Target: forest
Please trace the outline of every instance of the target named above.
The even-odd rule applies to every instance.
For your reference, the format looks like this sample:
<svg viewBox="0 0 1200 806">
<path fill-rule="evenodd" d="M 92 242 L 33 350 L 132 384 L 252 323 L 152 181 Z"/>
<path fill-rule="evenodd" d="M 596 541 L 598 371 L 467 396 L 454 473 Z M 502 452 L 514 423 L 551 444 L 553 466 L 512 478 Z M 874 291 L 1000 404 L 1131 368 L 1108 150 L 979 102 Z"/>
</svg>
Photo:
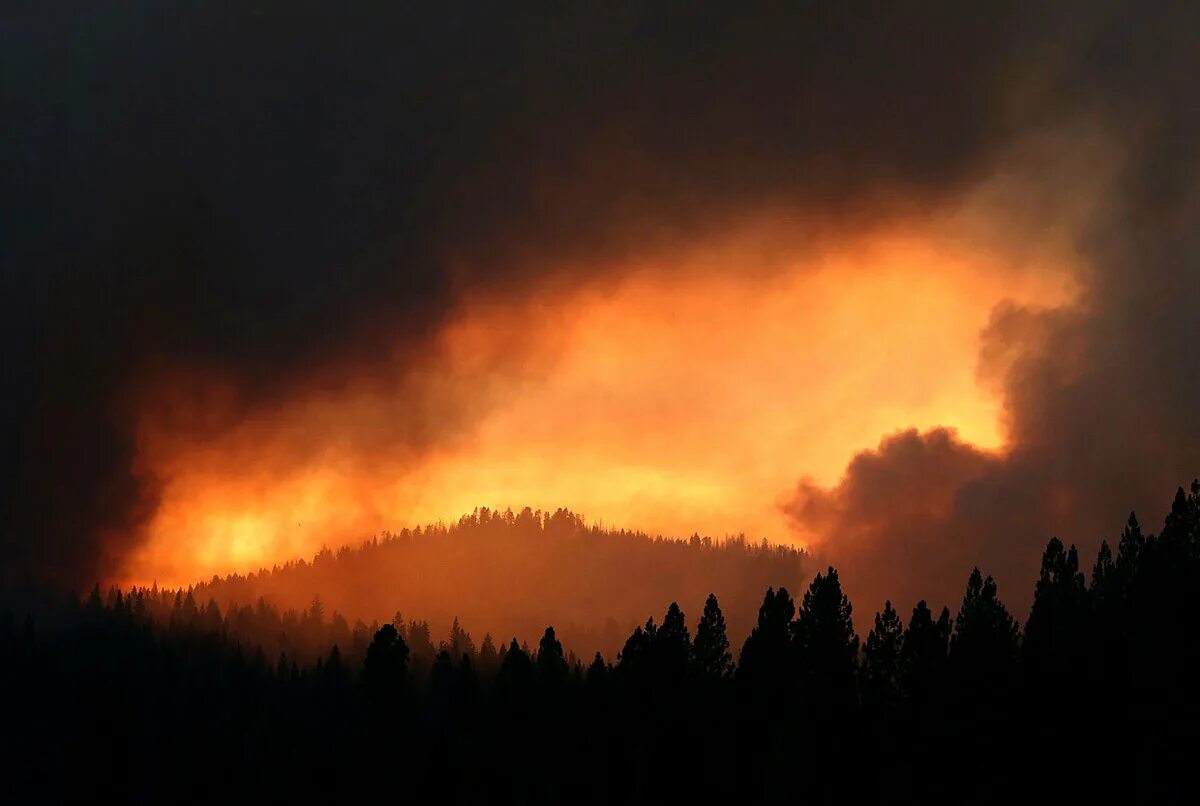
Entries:
<svg viewBox="0 0 1200 806">
<path fill-rule="evenodd" d="M 535 643 L 504 635 L 473 637 L 458 619 L 436 636 L 426 620 L 398 613 L 390 623 L 350 626 L 315 594 L 303 611 L 280 611 L 265 601 L 226 608 L 191 591 L 94 589 L 87 597 L 46 597 L 36 608 L 10 609 L 0 619 L 0 687 L 6 699 L 0 737 L 3 802 L 377 802 L 530 803 L 834 803 L 1188 802 L 1197 745 L 1196 673 L 1200 662 L 1200 481 L 1178 490 L 1159 532 L 1144 532 L 1133 513 L 1116 539 L 1103 541 L 1089 570 L 1075 548 L 1052 538 L 1045 547 L 1029 613 L 1019 623 L 984 568 L 970 572 L 957 612 L 920 603 L 908 614 L 891 607 L 857 620 L 836 568 L 821 569 L 803 589 L 766 586 L 744 641 L 732 642 L 721 600 L 709 594 L 697 617 L 669 601 L 630 632 L 617 652 L 579 657 L 553 626 L 544 625 Z"/>
<path fill-rule="evenodd" d="M 254 643 L 263 644 L 269 656 L 300 649 L 306 658 L 336 642 L 345 650 L 354 632 L 359 642 L 373 621 L 390 619 L 397 610 L 426 620 L 436 635 L 444 636 L 457 619 L 477 633 L 534 640 L 552 622 L 564 645 L 587 657 L 599 650 L 608 657 L 619 651 L 627 635 L 665 600 L 698 611 L 709 593 L 717 592 L 728 615 L 731 640 L 741 641 L 750 631 L 763 590 L 769 586 L 795 588 L 804 582 L 811 556 L 794 547 L 747 540 L 745 536 L 672 538 L 591 524 L 572 511 L 498 510 L 481 508 L 451 524 L 435 524 L 383 534 L 355 546 L 321 550 L 309 561 L 299 560 L 247 573 L 214 578 L 190 589 L 200 607 L 212 598 L 224 613 L 255 606 L 256 617 L 240 616 Z M 296 627 L 315 602 L 326 612 L 329 635 Z M 263 601 L 289 623 L 283 626 L 262 622 Z M 277 644 L 280 634 L 299 637 L 292 647 Z"/>
</svg>

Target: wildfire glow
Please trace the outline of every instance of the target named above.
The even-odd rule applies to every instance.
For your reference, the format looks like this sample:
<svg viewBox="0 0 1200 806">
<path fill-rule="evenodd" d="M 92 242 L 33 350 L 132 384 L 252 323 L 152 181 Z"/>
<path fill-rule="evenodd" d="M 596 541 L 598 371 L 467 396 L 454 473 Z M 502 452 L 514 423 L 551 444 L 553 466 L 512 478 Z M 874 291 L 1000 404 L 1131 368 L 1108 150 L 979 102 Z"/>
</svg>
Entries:
<svg viewBox="0 0 1200 806">
<path fill-rule="evenodd" d="M 680 257 L 607 273 L 605 282 L 536 294 L 517 302 L 468 298 L 440 334 L 437 353 L 388 377 L 349 374 L 344 382 L 306 388 L 272 409 L 238 412 L 236 389 L 208 379 L 168 400 L 151 398 L 142 423 L 137 471 L 160 482 L 162 496 L 125 574 L 128 580 L 182 583 L 233 570 L 249 570 L 413 523 L 450 519 L 478 507 L 568 507 L 594 520 L 672 534 L 745 532 L 754 538 L 789 539 L 777 502 L 801 475 L 833 483 L 853 454 L 901 426 L 950 426 L 979 447 L 1002 450 L 1004 438 L 999 400 L 975 381 L 980 332 L 1000 300 L 1059 306 L 1073 298 L 1072 274 L 1061 267 L 1031 264 L 943 243 L 928 234 L 873 234 L 855 242 L 763 254 L 749 233 L 683 249 Z"/>
</svg>

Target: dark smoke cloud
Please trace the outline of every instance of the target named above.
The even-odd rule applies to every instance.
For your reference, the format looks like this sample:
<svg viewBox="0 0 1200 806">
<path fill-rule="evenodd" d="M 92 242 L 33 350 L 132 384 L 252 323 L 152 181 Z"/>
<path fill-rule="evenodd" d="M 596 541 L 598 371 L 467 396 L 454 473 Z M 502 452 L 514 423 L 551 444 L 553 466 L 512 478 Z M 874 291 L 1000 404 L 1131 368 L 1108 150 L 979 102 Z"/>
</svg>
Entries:
<svg viewBox="0 0 1200 806">
<path fill-rule="evenodd" d="M 1200 58 L 1185 32 L 1200 30 L 1195 6 L 1151 10 L 1116 7 L 1085 25 L 1058 57 L 1058 72 L 1041 91 L 1101 123 L 1117 145 L 1115 163 L 1096 170 L 1111 171 L 1114 181 L 1080 235 L 1080 249 L 1091 265 L 1080 306 L 1053 312 L 1001 306 L 984 335 L 979 375 L 1003 390 L 1010 448 L 1002 457 L 982 453 L 944 431 L 899 433 L 854 459 L 839 485 L 825 490 L 804 482 L 785 509 L 802 528 L 827 535 L 823 550 L 861 573 L 853 582 L 867 607 L 878 607 L 886 595 L 908 607 L 920 598 L 954 605 L 973 564 L 998 578 L 1004 595 L 1020 610 L 1030 602 L 1041 549 L 1053 534 L 1079 544 L 1087 563 L 1103 537 L 1113 544 L 1131 508 L 1149 529 L 1156 529 L 1176 487 L 1200 474 L 1200 352 L 1200 154 L 1194 140 L 1200 125 Z"/>
<path fill-rule="evenodd" d="M 1153 419 L 1154 429 L 1125 437 L 1150 451 L 1150 432 L 1185 440 L 1195 426 L 1178 411 L 1189 395 L 1191 287 L 1174 287 L 1159 267 L 1176 262 L 1175 284 L 1187 286 L 1186 126 L 1195 103 L 1186 14 L 1087 3 L 1051 16 L 1007 1 L 919 6 L 893 3 L 757 3 L 751 7 L 622 3 L 10 2 L 0 14 L 5 180 L 0 196 L 4 399 L 0 402 L 4 459 L 0 533 L 7 576 L 45 576 L 75 586 L 105 572 L 129 530 L 154 506 L 154 486 L 132 475 L 134 405 L 140 385 L 156 381 L 162 368 L 191 367 L 232 379 L 246 412 L 282 399 L 315 376 L 338 385 L 340 367 L 391 367 L 398 344 L 415 356 L 465 288 L 517 295 L 558 268 L 667 245 L 766 203 L 845 225 L 950 203 L 994 170 L 1004 146 L 1028 129 L 1084 113 L 1132 123 L 1127 134 L 1142 139 L 1110 219 L 1117 232 L 1098 227 L 1093 248 L 1102 277 L 1094 314 L 1070 329 L 1084 346 L 1086 377 L 1103 377 L 1099 356 L 1115 349 L 1128 369 L 1111 379 L 1151 387 L 1103 390 L 1119 418 L 1094 422 L 1123 427 Z M 1071 459 L 1060 436 L 1073 432 L 1051 427 L 1044 445 L 1022 435 L 1068 414 L 1074 393 L 1091 403 L 1082 379 L 1065 391 L 1040 377 L 1050 370 L 1034 357 L 1015 363 L 1007 386 L 1017 443 L 1055 458 L 1054 475 L 1099 466 L 1104 447 L 1084 439 L 1086 452 Z"/>
</svg>

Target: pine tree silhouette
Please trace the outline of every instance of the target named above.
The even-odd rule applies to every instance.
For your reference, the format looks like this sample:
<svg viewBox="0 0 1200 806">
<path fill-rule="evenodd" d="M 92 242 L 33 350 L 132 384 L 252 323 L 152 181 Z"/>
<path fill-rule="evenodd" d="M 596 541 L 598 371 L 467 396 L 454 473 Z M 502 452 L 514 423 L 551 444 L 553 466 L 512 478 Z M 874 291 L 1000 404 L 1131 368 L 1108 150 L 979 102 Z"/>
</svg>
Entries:
<svg viewBox="0 0 1200 806">
<path fill-rule="evenodd" d="M 926 603 L 923 599 L 914 609 L 902 639 L 900 659 L 900 688 L 902 695 L 920 704 L 928 702 L 941 684 L 948 658 L 951 629 L 951 621 L 948 608 L 944 607 L 936 621 Z"/>
<path fill-rule="evenodd" d="M 711 681 L 722 681 L 732 676 L 734 668 L 730 645 L 727 637 L 725 620 L 716 596 L 710 593 L 705 603 L 704 610 L 697 627 L 696 637 L 692 647 L 694 664 L 700 678 Z"/>
<path fill-rule="evenodd" d="M 855 706 L 857 697 L 855 683 L 859 642 L 853 626 L 851 605 L 841 588 L 837 571 L 830 566 L 825 574 L 817 574 L 803 598 L 801 608 L 792 627 L 806 700 L 824 713 L 833 714 Z"/>
<path fill-rule="evenodd" d="M 495 680 L 495 687 L 497 698 L 502 705 L 511 710 L 523 707 L 531 699 L 535 678 L 535 670 L 534 665 L 528 654 L 518 644 L 514 637 L 508 646 Z"/>
<path fill-rule="evenodd" d="M 479 650 L 478 661 L 479 673 L 483 679 L 490 680 L 498 670 L 500 663 L 500 658 L 490 633 L 486 633 Z"/>
<path fill-rule="evenodd" d="M 625 681 L 637 684 L 643 683 L 653 671 L 652 648 L 657 631 L 653 618 L 649 618 L 644 626 L 637 626 L 626 641 L 618 657 L 617 671 Z"/>
<path fill-rule="evenodd" d="M 595 690 L 602 689 L 607 685 L 608 676 L 610 671 L 608 666 L 600 652 L 596 652 L 594 657 L 587 670 L 586 677 L 586 683 L 588 687 Z"/>
<path fill-rule="evenodd" d="M 539 646 L 536 659 L 537 670 L 539 679 L 543 686 L 553 690 L 560 689 L 565 683 L 567 677 L 568 669 L 561 642 L 556 638 L 553 626 L 548 626 L 539 642 Z"/>
<path fill-rule="evenodd" d="M 903 626 L 899 616 L 889 600 L 882 611 L 876 614 L 874 627 L 865 640 L 863 647 L 862 672 L 862 685 L 864 702 L 876 708 L 886 708 L 894 703 L 900 693 L 900 674 L 903 639 Z"/>
<path fill-rule="evenodd" d="M 789 700 L 795 684 L 796 667 L 792 636 L 795 605 L 785 587 L 777 590 L 769 588 L 759 609 L 757 623 L 743 645 L 737 669 L 737 679 L 743 690 L 761 698 L 772 696 Z"/>
<path fill-rule="evenodd" d="M 409 650 L 403 638 L 392 624 L 385 624 L 377 630 L 364 659 L 361 677 L 369 696 L 379 704 L 385 707 L 392 707 L 397 704 L 408 684 L 408 676 Z"/>
<path fill-rule="evenodd" d="M 1051 538 L 1044 553 L 1031 611 L 1026 625 L 1022 648 L 1027 669 L 1033 675 L 1053 674 L 1058 675 L 1068 673 L 1073 665 L 1082 662 L 1083 641 L 1086 636 L 1087 589 L 1083 575 L 1079 570 L 1078 554 L 1073 545 L 1067 551 L 1059 539 Z"/>
<path fill-rule="evenodd" d="M 982 693 L 995 694 L 997 690 L 1010 683 L 1016 661 L 1018 645 L 1018 625 L 998 598 L 996 582 L 989 576 L 985 579 L 976 567 L 971 573 L 951 639 L 949 661 L 962 690 L 974 689 Z"/>
<path fill-rule="evenodd" d="M 654 669 L 653 673 L 658 683 L 680 690 L 687 675 L 692 649 L 690 637 L 685 618 L 677 603 L 672 602 L 668 608 L 661 625 L 653 636 L 651 650 Z"/>
</svg>

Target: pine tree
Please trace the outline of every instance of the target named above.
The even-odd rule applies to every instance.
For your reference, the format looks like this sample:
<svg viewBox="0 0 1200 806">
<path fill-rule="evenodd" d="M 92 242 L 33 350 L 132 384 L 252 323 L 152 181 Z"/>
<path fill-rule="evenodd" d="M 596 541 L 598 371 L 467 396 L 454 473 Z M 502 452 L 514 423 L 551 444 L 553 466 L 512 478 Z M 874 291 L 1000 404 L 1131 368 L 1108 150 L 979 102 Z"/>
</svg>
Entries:
<svg viewBox="0 0 1200 806">
<path fill-rule="evenodd" d="M 874 628 L 868 635 L 863 647 L 862 675 L 864 700 L 876 706 L 886 707 L 898 697 L 900 686 L 900 658 L 903 640 L 903 627 L 900 618 L 889 600 L 882 611 L 875 616 Z"/>
<path fill-rule="evenodd" d="M 1196 531 L 1197 519 L 1195 510 L 1197 503 L 1195 490 L 1190 498 L 1182 487 L 1178 487 L 1171 508 L 1165 520 L 1163 529 L 1160 537 L 1164 540 L 1185 548 L 1194 544 L 1196 540 Z M 1193 489 L 1200 489 L 1200 483 L 1193 482 Z"/>
<path fill-rule="evenodd" d="M 657 630 L 652 617 L 643 626 L 637 626 L 627 640 L 618 656 L 617 670 L 624 679 L 631 680 L 640 680 L 648 673 L 652 663 L 651 650 Z"/>
<path fill-rule="evenodd" d="M 804 684 L 810 701 L 820 704 L 822 709 L 848 707 L 855 700 L 855 676 L 859 642 L 853 626 L 851 605 L 841 588 L 837 571 L 830 566 L 824 575 L 818 573 L 803 598 L 801 607 L 793 627 L 794 639 Z"/>
<path fill-rule="evenodd" d="M 1026 661 L 1035 673 L 1045 673 L 1056 667 L 1061 672 L 1061 667 L 1078 654 L 1085 624 L 1086 588 L 1083 575 L 1079 570 L 1078 556 L 1074 545 L 1067 551 L 1059 539 L 1051 538 L 1044 553 L 1031 611 L 1025 629 L 1023 651 Z"/>
<path fill-rule="evenodd" d="M 548 626 L 539 642 L 539 647 L 536 658 L 538 674 L 543 685 L 553 689 L 562 686 L 567 676 L 568 668 L 561 643 L 556 637 L 553 626 Z"/>
<path fill-rule="evenodd" d="M 384 693 L 389 696 L 396 693 L 406 685 L 408 672 L 409 649 L 403 638 L 392 624 L 386 624 L 379 628 L 367 649 L 362 672 L 363 683 L 371 691 Z"/>
<path fill-rule="evenodd" d="M 436 650 L 432 643 L 429 625 L 427 621 L 409 621 L 408 628 L 407 644 L 410 650 L 410 658 L 414 666 L 418 665 L 426 668 L 431 665 L 436 654 Z"/>
<path fill-rule="evenodd" d="M 306 614 L 311 621 L 318 625 L 322 624 L 325 611 L 324 606 L 319 595 L 314 595 Z"/>
<path fill-rule="evenodd" d="M 222 626 L 222 618 L 220 609 L 215 600 L 210 598 L 206 604 L 201 616 L 201 626 L 205 632 L 212 633 L 219 632 Z"/>
<path fill-rule="evenodd" d="M 693 644 L 693 663 L 700 677 L 712 681 L 724 680 L 732 676 L 734 667 L 729 642 L 727 637 L 725 620 L 716 596 L 710 593 L 706 601 L 703 613 L 697 627 L 696 639 Z"/>
<path fill-rule="evenodd" d="M 495 686 L 499 702 L 510 708 L 519 708 L 530 698 L 535 676 L 534 666 L 527 652 L 513 638 L 508 646 L 496 677 Z"/>
<path fill-rule="evenodd" d="M 600 652 L 596 652 L 594 657 L 587 670 L 586 677 L 586 683 L 589 688 L 598 689 L 606 685 L 609 671 L 609 668 Z"/>
<path fill-rule="evenodd" d="M 461 627 L 459 619 L 455 616 L 447 641 L 442 645 L 456 664 L 464 654 L 473 657 L 476 653 L 476 648 L 469 634 Z"/>
<path fill-rule="evenodd" d="M 490 633 L 485 633 L 479 652 L 478 665 L 480 674 L 485 681 L 493 677 L 499 667 L 500 659 L 492 637 Z"/>
<path fill-rule="evenodd" d="M 794 664 L 792 640 L 792 627 L 796 608 L 787 590 L 781 587 L 778 591 L 768 588 L 758 614 L 757 622 L 743 645 L 737 668 L 737 678 L 742 684 L 758 691 L 761 696 L 768 697 L 774 694 L 785 694 L 793 683 Z"/>
<path fill-rule="evenodd" d="M 930 699 L 940 685 L 947 661 L 951 628 L 951 621 L 948 608 L 943 608 L 936 622 L 925 601 L 921 600 L 914 609 L 901 641 L 901 651 L 899 660 L 900 674 L 899 680 L 901 694 L 919 703 Z"/>
<path fill-rule="evenodd" d="M 1132 577 L 1134 568 L 1146 544 L 1146 539 L 1142 532 L 1135 513 L 1131 512 L 1124 530 L 1119 540 L 1116 564 L 1117 573 L 1122 578 L 1120 582 L 1127 583 Z"/>
<path fill-rule="evenodd" d="M 970 575 L 951 641 L 949 661 L 958 681 L 967 689 L 978 687 L 995 689 L 1009 683 L 1018 650 L 1018 625 L 997 596 L 997 586 L 992 577 L 983 578 L 979 569 L 975 568 Z"/>
<path fill-rule="evenodd" d="M 1097 559 L 1093 567 L 1090 589 L 1094 592 L 1103 591 L 1107 586 L 1114 571 L 1114 562 L 1111 549 L 1107 541 L 1102 541 L 1098 552 Z"/>
<path fill-rule="evenodd" d="M 659 682 L 674 686 L 681 684 L 685 678 L 692 650 L 690 636 L 686 624 L 686 618 L 676 602 L 671 602 L 661 626 L 654 635 L 652 646 L 654 673 Z"/>
</svg>

